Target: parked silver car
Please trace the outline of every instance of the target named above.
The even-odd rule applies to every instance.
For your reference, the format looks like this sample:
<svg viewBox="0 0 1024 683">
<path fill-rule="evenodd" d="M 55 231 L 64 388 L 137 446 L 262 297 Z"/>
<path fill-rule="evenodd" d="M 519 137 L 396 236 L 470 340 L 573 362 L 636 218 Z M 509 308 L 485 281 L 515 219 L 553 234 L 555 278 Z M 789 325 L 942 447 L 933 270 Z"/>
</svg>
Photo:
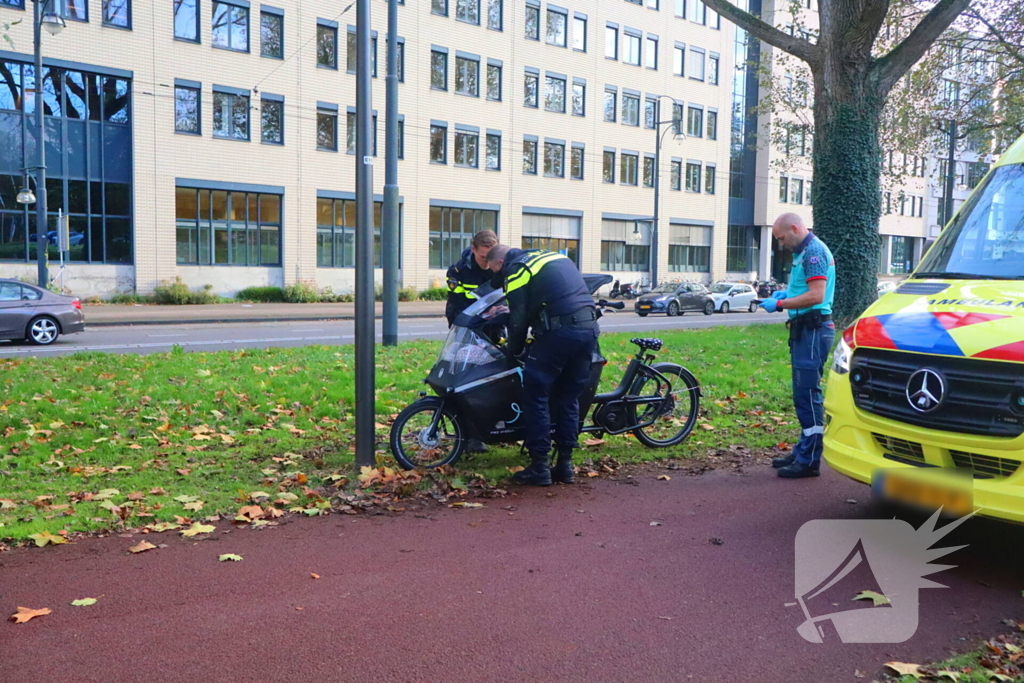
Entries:
<svg viewBox="0 0 1024 683">
<path fill-rule="evenodd" d="M 70 334 L 83 331 L 85 327 L 85 320 L 80 301 L 77 297 L 65 296 L 14 280 L 0 279 L 0 340 L 25 340 L 38 345 L 50 345 L 62 334 Z"/>
</svg>

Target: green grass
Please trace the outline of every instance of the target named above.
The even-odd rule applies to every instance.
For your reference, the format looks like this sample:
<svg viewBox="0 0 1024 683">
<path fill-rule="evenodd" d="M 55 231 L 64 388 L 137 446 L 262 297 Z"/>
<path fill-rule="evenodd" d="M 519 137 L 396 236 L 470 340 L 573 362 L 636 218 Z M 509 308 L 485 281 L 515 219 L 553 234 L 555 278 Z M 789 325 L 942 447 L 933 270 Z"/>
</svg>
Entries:
<svg viewBox="0 0 1024 683">
<path fill-rule="evenodd" d="M 991 640 L 1000 651 L 998 655 L 990 648 L 986 646 L 973 651 L 954 656 L 946 660 L 928 665 L 925 671 L 919 678 L 912 675 L 903 675 L 895 679 L 902 683 L 916 683 L 922 681 L 948 682 L 954 680 L 958 683 L 990 683 L 994 681 L 1002 681 L 1006 683 L 1024 683 L 1024 676 L 1012 672 L 1019 671 L 1019 667 L 1011 663 L 1007 655 L 1012 652 L 1020 652 L 1021 646 Z M 957 676 L 951 676 L 944 672 L 954 672 Z"/>
<path fill-rule="evenodd" d="M 207 353 L 174 352 L 145 356 L 89 353 L 53 358 L 0 360 L 0 497 L 14 502 L 0 504 L 0 538 L 22 539 L 39 532 L 106 530 L 118 521 L 109 504 L 122 504 L 132 492 L 144 498 L 122 512 L 128 527 L 189 516 L 235 513 L 249 491 L 273 491 L 288 476 L 318 487 L 332 474 L 351 470 L 354 414 L 353 346 L 316 346 Z M 698 377 L 704 390 L 702 423 L 682 446 L 663 450 L 646 450 L 631 437 L 606 437 L 606 443 L 582 456 L 608 455 L 626 461 L 687 457 L 736 444 L 755 448 L 795 441 L 799 430 L 791 414 L 788 365 L 784 331 L 775 325 L 664 332 L 665 346 L 658 359 L 682 363 Z M 395 348 L 377 347 L 377 415 L 382 424 L 415 399 L 441 345 L 436 342 L 410 342 Z M 517 448 L 495 448 L 461 466 L 496 481 L 507 476 L 507 467 L 521 464 Z M 603 391 L 616 384 L 633 349 L 628 334 L 603 335 L 602 347 L 610 362 L 601 381 Z M 174 496 L 196 496 L 205 504 L 201 513 L 187 511 Z M 106 503 L 88 499 L 105 488 L 118 490 Z M 164 488 L 166 495 L 149 493 L 153 488 Z"/>
</svg>

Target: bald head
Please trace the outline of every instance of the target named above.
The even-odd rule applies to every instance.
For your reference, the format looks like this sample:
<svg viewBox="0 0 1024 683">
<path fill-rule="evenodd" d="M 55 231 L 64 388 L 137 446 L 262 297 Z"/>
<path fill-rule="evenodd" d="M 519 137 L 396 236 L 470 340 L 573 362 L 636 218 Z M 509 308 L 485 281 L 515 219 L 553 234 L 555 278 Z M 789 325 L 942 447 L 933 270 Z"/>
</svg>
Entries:
<svg viewBox="0 0 1024 683">
<path fill-rule="evenodd" d="M 797 214 L 790 211 L 779 216 L 775 221 L 772 227 L 772 231 L 773 235 L 782 247 L 790 251 L 796 250 L 808 235 L 809 231 L 802 218 Z"/>
<path fill-rule="evenodd" d="M 510 249 L 509 245 L 497 244 L 490 249 L 487 255 L 487 266 L 491 271 L 500 272 L 507 254 Z"/>
</svg>

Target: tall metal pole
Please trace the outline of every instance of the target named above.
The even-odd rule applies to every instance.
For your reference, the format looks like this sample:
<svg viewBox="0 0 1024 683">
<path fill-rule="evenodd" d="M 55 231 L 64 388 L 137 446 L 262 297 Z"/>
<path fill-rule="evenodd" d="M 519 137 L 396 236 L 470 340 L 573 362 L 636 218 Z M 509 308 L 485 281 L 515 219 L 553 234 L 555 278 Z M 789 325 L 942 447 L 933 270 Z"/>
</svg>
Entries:
<svg viewBox="0 0 1024 683">
<path fill-rule="evenodd" d="M 955 119 L 949 120 L 948 137 L 948 146 L 947 169 L 945 181 L 945 191 L 944 195 L 945 211 L 945 219 L 944 224 L 951 220 L 953 213 L 953 195 L 955 179 L 957 123 Z"/>
<path fill-rule="evenodd" d="M 36 227 L 38 275 L 38 285 L 44 289 L 48 286 L 47 259 L 47 201 L 45 155 L 45 118 L 43 106 L 43 73 L 41 48 L 43 0 L 34 0 L 34 47 L 35 69 L 35 93 L 37 158 L 36 177 Z"/>
<path fill-rule="evenodd" d="M 397 46 L 398 0 L 388 0 L 388 33 L 387 48 L 385 158 L 385 179 L 382 218 L 383 315 L 383 345 L 397 347 L 398 339 L 399 242 L 398 138 L 398 101 Z"/>
<path fill-rule="evenodd" d="M 370 0 L 357 0 L 357 10 L 356 175 L 356 209 L 355 310 L 355 329 L 356 467 L 373 466 L 375 462 L 375 362 L 373 228 L 372 118 Z"/>
<path fill-rule="evenodd" d="M 661 133 L 660 100 L 655 105 L 655 124 L 656 141 L 653 180 L 654 188 L 654 207 L 652 223 L 650 269 L 652 291 L 658 284 L 657 271 L 658 267 L 658 233 L 660 213 L 660 154 L 662 138 Z"/>
</svg>

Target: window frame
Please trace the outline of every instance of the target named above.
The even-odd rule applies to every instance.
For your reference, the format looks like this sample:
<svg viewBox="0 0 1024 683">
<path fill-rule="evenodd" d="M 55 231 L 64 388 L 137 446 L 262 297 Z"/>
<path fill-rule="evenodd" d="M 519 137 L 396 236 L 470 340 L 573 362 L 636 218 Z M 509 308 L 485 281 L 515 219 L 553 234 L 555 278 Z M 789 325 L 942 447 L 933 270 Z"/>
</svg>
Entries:
<svg viewBox="0 0 1024 683">
<path fill-rule="evenodd" d="M 251 94 L 244 94 L 249 91 L 244 91 L 232 89 L 221 89 L 214 85 L 212 103 L 213 117 L 212 137 L 216 139 L 246 142 L 251 142 L 252 136 Z M 216 124 L 216 117 L 218 109 L 223 110 L 217 106 L 218 97 L 243 98 L 246 114 L 246 134 L 244 138 L 229 134 L 218 134 Z M 233 116 L 228 119 L 230 123 L 229 130 L 233 131 L 236 127 Z M 231 108 L 233 112 L 236 102 L 233 98 Z"/>
<path fill-rule="evenodd" d="M 577 143 L 573 142 L 571 146 L 570 151 L 569 176 L 569 180 L 584 180 L 586 175 L 585 165 L 586 161 L 586 153 L 584 143 Z M 574 171 L 577 160 L 577 155 L 579 158 L 579 172 L 577 175 Z"/>
<path fill-rule="evenodd" d="M 706 163 L 704 165 L 704 186 L 703 193 L 710 195 L 715 195 L 717 190 L 717 180 L 716 176 L 717 170 L 717 165 Z"/>
<path fill-rule="evenodd" d="M 177 11 L 186 6 L 187 0 L 182 0 L 172 12 L 172 19 L 174 40 L 196 44 L 201 44 L 201 12 L 200 8 L 201 4 L 201 0 L 192 0 L 192 6 L 195 37 L 193 38 L 184 37 L 178 34 L 178 20 Z M 174 6 L 172 1 L 172 8 Z"/>
<path fill-rule="evenodd" d="M 432 47 L 430 58 L 430 90 L 447 92 L 449 89 L 449 82 L 448 69 L 449 55 L 447 49 L 442 50 Z M 438 57 L 440 62 L 444 62 L 441 70 L 443 85 L 439 86 L 434 84 L 435 64 L 435 57 Z"/>
<path fill-rule="evenodd" d="M 448 165 L 448 123 L 431 120 L 428 135 L 428 151 L 429 163 L 433 164 Z M 433 155 L 434 137 L 438 131 L 441 135 L 441 159 L 434 159 Z"/>
<path fill-rule="evenodd" d="M 107 7 L 116 0 L 102 0 L 101 5 L 101 22 L 102 26 L 130 31 L 133 30 L 133 15 L 132 0 L 124 0 L 125 15 L 126 13 L 125 24 L 119 24 L 108 21 Z"/>
<path fill-rule="evenodd" d="M 202 137 L 202 90 L 200 84 L 190 85 L 176 84 L 174 87 L 175 118 L 174 129 L 175 134 L 194 136 Z M 190 131 L 182 130 L 178 128 L 178 90 L 183 91 L 189 91 L 195 93 L 196 99 L 196 111 L 195 115 L 196 123 L 196 131 Z"/>
<path fill-rule="evenodd" d="M 602 101 L 603 112 L 602 113 L 604 121 L 614 123 L 618 121 L 618 94 L 617 90 L 613 90 L 606 87 Z M 608 107 L 609 99 L 610 95 L 611 108 Z"/>
<path fill-rule="evenodd" d="M 486 92 L 485 98 L 487 101 L 500 102 L 503 100 L 502 92 L 503 90 L 503 64 L 489 60 L 487 64 L 486 75 L 486 84 L 485 82 Z M 497 73 L 497 97 L 491 97 L 491 81 L 490 76 L 493 68 Z"/>
<path fill-rule="evenodd" d="M 540 75 L 539 70 L 532 70 L 528 67 L 524 72 L 524 97 L 523 99 L 524 107 L 537 109 L 539 108 L 540 92 L 539 88 L 540 84 Z M 529 89 L 528 85 L 531 78 L 534 84 L 532 102 L 529 95 Z"/>
<path fill-rule="evenodd" d="M 317 44 L 316 57 L 316 64 L 317 68 L 331 69 L 336 71 L 339 69 L 338 28 L 336 24 L 332 25 L 324 20 L 318 20 L 317 22 L 315 39 Z M 326 64 L 320 61 L 320 42 L 321 30 L 326 31 L 332 39 L 333 45 L 333 58 L 331 64 Z"/>
<path fill-rule="evenodd" d="M 479 165 L 480 139 L 479 130 L 471 130 L 467 128 L 463 128 L 456 124 L 454 133 L 453 150 L 454 156 L 453 167 L 464 168 L 478 169 Z M 470 162 L 460 161 L 459 151 L 461 138 L 464 155 L 468 154 L 467 149 L 473 148 L 472 160 Z M 471 140 L 474 142 L 470 147 L 466 144 Z"/>
<path fill-rule="evenodd" d="M 319 151 L 325 151 L 337 153 L 339 150 L 339 111 L 337 106 L 325 107 L 318 104 L 316 113 L 317 123 L 316 149 Z M 332 132 L 333 145 L 329 147 L 321 146 L 319 137 L 321 122 L 321 117 L 326 117 L 332 120 L 333 134 Z"/>
<path fill-rule="evenodd" d="M 622 63 L 634 66 L 643 66 L 643 40 L 642 33 L 628 29 L 622 31 L 625 38 L 625 44 L 621 59 Z M 636 61 L 632 61 L 631 47 L 635 47 L 635 57 Z"/>
<path fill-rule="evenodd" d="M 619 177 L 619 185 L 638 187 L 640 178 L 640 155 L 637 153 L 624 151 L 619 154 Z"/>
<path fill-rule="evenodd" d="M 614 60 L 619 60 L 619 29 L 617 25 L 609 23 L 606 24 L 605 39 L 605 46 L 604 53 L 605 59 Z M 609 35 L 612 39 L 612 54 L 609 56 Z"/>
<path fill-rule="evenodd" d="M 700 194 L 702 181 L 702 164 L 688 159 L 685 164 L 684 174 L 685 172 L 684 185 L 685 191 L 689 193 Z"/>
<path fill-rule="evenodd" d="M 484 170 L 498 172 L 502 171 L 502 136 L 500 132 L 488 130 L 485 135 L 485 159 Z M 496 164 L 493 168 L 490 164 L 491 155 L 490 154 L 492 141 L 497 141 L 496 152 Z"/>
<path fill-rule="evenodd" d="M 616 156 L 616 150 L 610 149 L 604 149 L 602 155 L 602 182 L 608 184 L 615 184 L 616 170 L 617 161 Z"/>
<path fill-rule="evenodd" d="M 250 53 L 252 40 L 251 29 L 251 9 L 249 6 L 236 4 L 228 0 L 211 0 L 211 7 L 212 11 L 211 18 L 211 46 L 216 49 L 221 49 L 238 53 Z M 228 45 L 218 45 L 214 37 L 214 32 L 216 28 L 213 18 L 216 14 L 219 5 L 223 5 L 229 7 L 228 22 Z M 233 46 L 232 41 L 233 32 L 230 27 L 235 23 L 231 17 L 235 10 L 245 12 L 246 22 L 246 43 L 244 49 Z"/>
<path fill-rule="evenodd" d="M 455 20 L 460 22 L 478 26 L 481 25 L 480 17 L 481 15 L 481 0 L 455 0 L 456 4 Z M 464 3 L 475 5 L 476 11 L 476 22 L 466 18 L 460 18 L 460 12 Z"/>
<path fill-rule="evenodd" d="M 564 48 L 568 47 L 569 41 L 569 28 L 568 11 L 548 5 L 546 9 L 545 18 L 545 43 L 552 46 Z M 552 24 L 552 17 L 560 17 L 562 22 L 562 43 L 554 42 L 551 39 L 550 28 Z"/>
<path fill-rule="evenodd" d="M 538 164 L 539 142 L 536 136 L 524 136 L 523 143 L 523 175 L 538 175 Z M 527 152 L 528 148 L 532 148 L 532 165 L 527 168 Z"/>
<path fill-rule="evenodd" d="M 652 34 L 646 34 L 644 41 L 645 48 L 643 58 L 644 66 L 649 70 L 656 71 L 659 67 L 659 37 Z M 653 54 L 653 66 L 650 60 Z"/>
<path fill-rule="evenodd" d="M 480 94 L 480 57 L 476 55 L 469 55 L 465 53 L 456 52 L 455 67 L 455 81 L 454 94 L 463 96 L 479 98 Z M 475 65 L 475 76 L 474 78 L 475 88 L 473 92 L 460 90 L 459 85 L 460 74 L 463 72 L 460 67 L 468 64 Z M 465 86 L 466 79 L 463 77 Z"/>
<path fill-rule="evenodd" d="M 564 141 L 558 140 L 545 139 L 544 144 L 544 169 L 543 173 L 544 177 L 557 178 L 565 179 L 565 151 L 566 145 Z M 558 172 L 549 172 L 549 150 L 557 153 L 558 157 Z"/>
<path fill-rule="evenodd" d="M 634 127 L 640 127 L 640 95 L 637 93 L 623 91 L 620 104 L 620 118 L 622 125 Z M 631 117 L 627 117 L 627 100 L 636 104 L 635 111 L 636 117 L 634 122 Z"/>
<path fill-rule="evenodd" d="M 283 13 L 271 12 L 265 8 L 261 8 L 260 15 L 260 56 L 266 58 L 283 60 L 285 49 L 284 34 L 285 30 Z M 280 47 L 280 54 L 268 54 L 264 49 L 265 42 L 263 39 L 263 26 L 264 19 L 269 17 L 277 20 L 280 30 L 280 35 L 279 39 Z"/>
<path fill-rule="evenodd" d="M 568 78 L 560 74 L 554 74 L 549 72 L 545 74 L 545 85 L 544 96 L 545 104 L 544 111 L 563 114 L 567 112 L 567 98 L 568 94 L 567 83 Z M 550 108 L 549 103 L 549 94 L 551 91 L 550 86 L 554 83 L 561 83 L 561 108 Z"/>
<path fill-rule="evenodd" d="M 534 4 L 528 1 L 526 5 L 524 23 L 524 35 L 525 39 L 540 42 L 541 24 L 541 8 L 539 3 Z M 530 15 L 534 15 L 536 20 L 534 23 L 535 32 L 533 36 L 529 33 L 530 25 Z"/>
<path fill-rule="evenodd" d="M 284 98 L 275 96 L 265 93 L 261 93 L 260 106 L 260 111 L 261 143 L 276 146 L 283 146 L 285 143 L 285 121 Z M 280 138 L 277 140 L 268 140 L 265 135 L 266 127 L 264 121 L 264 108 L 268 103 L 277 106 L 280 111 Z"/>
<path fill-rule="evenodd" d="M 586 117 L 586 94 L 587 86 L 585 81 L 581 79 L 574 79 L 571 91 L 572 94 L 571 99 L 572 100 L 571 113 L 573 116 Z M 577 88 L 581 89 L 582 94 L 580 98 L 581 107 L 580 111 L 577 111 L 576 106 L 576 94 Z"/>
<path fill-rule="evenodd" d="M 588 21 L 588 17 L 579 13 L 575 13 L 572 22 L 572 34 L 573 50 L 579 52 L 586 53 L 588 50 L 588 38 L 587 33 Z M 582 47 L 577 47 L 577 36 L 579 33 L 582 37 Z M 582 23 L 582 31 L 577 30 Z"/>
</svg>

